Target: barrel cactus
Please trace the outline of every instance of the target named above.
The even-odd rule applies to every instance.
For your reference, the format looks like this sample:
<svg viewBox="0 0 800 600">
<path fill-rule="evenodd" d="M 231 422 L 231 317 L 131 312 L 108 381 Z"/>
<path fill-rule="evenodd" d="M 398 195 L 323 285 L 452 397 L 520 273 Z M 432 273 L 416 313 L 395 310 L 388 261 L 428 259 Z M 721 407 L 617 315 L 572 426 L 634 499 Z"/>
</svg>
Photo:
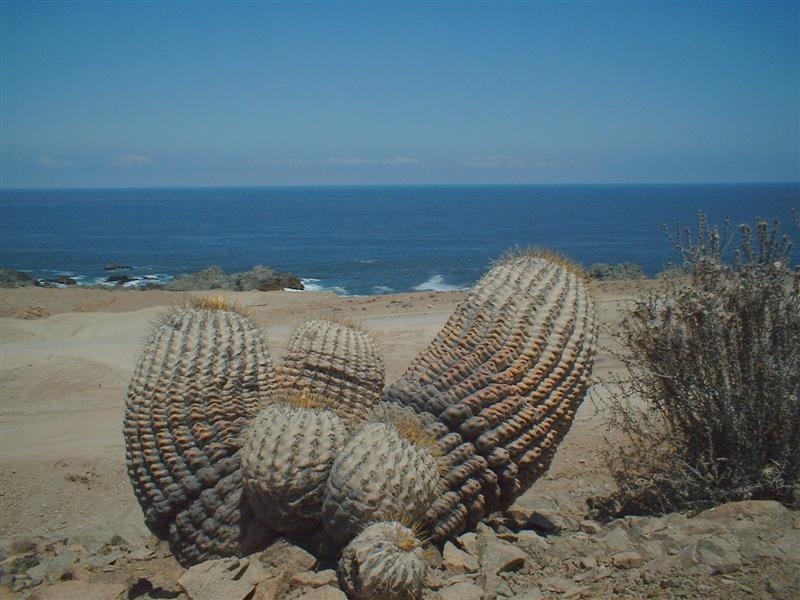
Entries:
<svg viewBox="0 0 800 600">
<path fill-rule="evenodd" d="M 247 499 L 264 521 L 277 531 L 295 531 L 312 529 L 319 522 L 325 487 L 334 459 L 345 444 L 347 429 L 344 421 L 331 410 L 327 410 L 323 401 L 304 393 L 277 398 L 262 410 L 249 430 L 242 454 L 243 478 Z"/>
<path fill-rule="evenodd" d="M 264 528 L 251 523 L 253 514 L 241 498 L 240 451 L 241 435 L 267 398 L 272 368 L 262 337 L 247 315 L 222 299 L 196 301 L 193 305 L 171 311 L 159 320 L 144 346 L 128 390 L 123 428 L 129 475 L 149 528 L 160 537 L 170 539 L 177 557 L 185 563 L 221 556 L 242 554 L 261 543 L 268 534 Z M 203 536 L 215 538 L 208 543 L 203 542 Z"/>
<path fill-rule="evenodd" d="M 373 523 L 366 527 L 343 551 L 338 570 L 341 585 L 352 600 L 370 600 L 378 598 L 386 600 L 412 600 L 420 597 L 427 569 L 427 564 L 421 541 L 413 530 L 396 521 Z"/>
<path fill-rule="evenodd" d="M 593 362 L 595 339 L 595 311 L 577 268 L 561 258 L 546 253 L 529 251 L 512 253 L 497 262 L 462 301 L 434 340 L 414 361 L 402 378 L 386 390 L 385 399 L 430 415 L 436 420 L 440 449 L 453 468 L 444 477 L 447 490 L 435 500 L 428 514 L 431 538 L 435 541 L 449 538 L 474 525 L 491 511 L 508 505 L 549 466 L 558 441 L 566 434 L 586 391 Z"/>
<path fill-rule="evenodd" d="M 326 320 L 312 320 L 299 327 L 290 338 L 287 354 L 277 371 L 272 384 L 273 389 L 285 391 L 304 391 L 328 399 L 336 411 L 345 419 L 355 421 L 363 419 L 380 400 L 385 381 L 383 359 L 371 337 L 355 323 Z"/>
<path fill-rule="evenodd" d="M 338 542 L 349 542 L 368 522 L 404 519 L 416 521 L 424 516 L 439 487 L 441 466 L 434 452 L 434 440 L 428 438 L 420 425 L 412 417 L 408 420 L 390 420 L 365 423 L 342 449 L 334 461 L 327 484 L 322 513 L 323 524 L 327 533 Z"/>
</svg>

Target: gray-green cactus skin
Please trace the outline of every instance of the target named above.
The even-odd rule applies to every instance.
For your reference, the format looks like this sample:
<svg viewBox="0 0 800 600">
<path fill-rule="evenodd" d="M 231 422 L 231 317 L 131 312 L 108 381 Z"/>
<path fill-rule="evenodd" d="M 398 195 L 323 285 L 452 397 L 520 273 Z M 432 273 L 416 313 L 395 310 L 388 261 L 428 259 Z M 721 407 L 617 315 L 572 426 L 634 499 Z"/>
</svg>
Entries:
<svg viewBox="0 0 800 600">
<path fill-rule="evenodd" d="M 246 497 L 261 519 L 273 529 L 284 532 L 307 530 L 319 525 L 325 487 L 334 459 L 343 447 L 348 436 L 346 425 L 338 415 L 323 407 L 298 405 L 291 402 L 275 401 L 263 409 L 250 427 L 242 453 L 242 468 Z"/>
<path fill-rule="evenodd" d="M 143 349 L 128 390 L 123 428 L 129 476 L 149 527 L 159 537 L 170 539 L 177 558 L 187 564 L 206 559 L 246 553 L 266 540 L 269 534 L 263 526 L 254 525 L 252 510 L 242 499 L 240 467 L 241 434 L 266 400 L 273 371 L 261 334 L 247 317 L 231 310 L 187 308 L 172 310 L 156 324 Z"/>
<path fill-rule="evenodd" d="M 328 479 L 321 518 L 326 531 L 334 540 L 342 543 L 349 542 L 368 522 L 406 519 L 412 522 L 420 520 L 435 497 L 440 485 L 439 465 L 435 456 L 427 449 L 407 440 L 392 423 L 368 422 L 362 426 L 336 457 Z"/>
<path fill-rule="evenodd" d="M 420 597 L 427 571 L 427 566 L 422 545 L 412 530 L 398 522 L 378 522 L 369 525 L 344 548 L 338 569 L 340 584 L 352 600 L 412 600 Z"/>
<path fill-rule="evenodd" d="M 491 512 L 508 505 L 548 468 L 558 442 L 566 434 L 587 388 L 594 358 L 596 312 L 576 269 L 555 258 L 524 251 L 500 260 L 473 288 L 429 346 L 414 361 L 402 378 L 385 391 L 385 400 L 415 409 L 429 425 L 429 431 L 438 438 L 439 451 L 451 466 L 444 476 L 446 491 L 436 498 L 426 516 L 432 542 L 449 539 L 470 528 Z"/>
<path fill-rule="evenodd" d="M 380 400 L 385 381 L 383 359 L 377 347 L 368 334 L 347 323 L 325 320 L 312 320 L 299 327 L 290 339 L 286 356 L 277 371 L 272 384 L 275 391 L 303 391 L 331 400 L 335 411 L 348 421 L 362 420 Z"/>
</svg>

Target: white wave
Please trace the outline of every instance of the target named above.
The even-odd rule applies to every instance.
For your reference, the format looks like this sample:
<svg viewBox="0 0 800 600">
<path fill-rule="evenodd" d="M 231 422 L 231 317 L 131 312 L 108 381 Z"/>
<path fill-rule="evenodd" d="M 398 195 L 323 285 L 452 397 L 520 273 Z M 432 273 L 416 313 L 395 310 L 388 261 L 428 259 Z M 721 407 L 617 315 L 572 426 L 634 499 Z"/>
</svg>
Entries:
<svg viewBox="0 0 800 600">
<path fill-rule="evenodd" d="M 321 280 L 316 278 L 300 278 L 301 281 L 304 287 L 303 291 L 326 292 L 332 292 L 342 296 L 348 296 L 350 295 L 344 286 L 328 286 L 320 283 Z"/>
<path fill-rule="evenodd" d="M 442 275 L 436 274 L 424 282 L 414 287 L 413 289 L 419 291 L 436 291 L 440 292 L 455 291 L 463 291 L 465 288 L 461 286 L 457 286 L 446 283 Z"/>
<path fill-rule="evenodd" d="M 386 294 L 394 292 L 394 289 L 390 287 L 386 286 L 376 285 L 371 288 L 374 293 L 379 294 Z"/>
</svg>

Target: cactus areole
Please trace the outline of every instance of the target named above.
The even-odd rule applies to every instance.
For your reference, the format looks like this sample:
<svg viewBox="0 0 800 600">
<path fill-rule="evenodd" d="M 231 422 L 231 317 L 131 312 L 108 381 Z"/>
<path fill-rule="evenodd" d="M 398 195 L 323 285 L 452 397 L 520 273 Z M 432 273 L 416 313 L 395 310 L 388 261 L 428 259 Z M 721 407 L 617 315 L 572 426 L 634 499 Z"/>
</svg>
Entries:
<svg viewBox="0 0 800 600">
<path fill-rule="evenodd" d="M 405 598 L 421 585 L 424 569 L 418 550 L 423 543 L 439 543 L 472 528 L 492 511 L 506 507 L 547 469 L 586 392 L 594 358 L 596 310 L 586 292 L 579 269 L 559 257 L 539 251 L 515 252 L 497 261 L 460 304 L 428 347 L 416 357 L 403 376 L 385 390 L 383 359 L 368 333 L 348 323 L 314 320 L 300 327 L 291 339 L 285 361 L 273 372 L 262 335 L 245 313 L 221 299 L 172 311 L 156 324 L 140 358 L 127 395 L 124 429 L 129 475 L 149 528 L 169 542 L 181 564 L 250 553 L 266 545 L 279 532 L 320 528 L 345 550 L 339 575 L 351 597 Z"/>
</svg>

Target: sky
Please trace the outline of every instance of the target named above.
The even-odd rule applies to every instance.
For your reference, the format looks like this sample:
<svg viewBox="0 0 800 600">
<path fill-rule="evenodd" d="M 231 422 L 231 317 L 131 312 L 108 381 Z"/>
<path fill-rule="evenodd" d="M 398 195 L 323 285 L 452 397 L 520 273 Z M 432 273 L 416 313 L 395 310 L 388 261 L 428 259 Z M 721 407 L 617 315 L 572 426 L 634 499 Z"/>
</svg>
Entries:
<svg viewBox="0 0 800 600">
<path fill-rule="evenodd" d="M 796 181 L 800 178 L 800 2 L 753 2 L 365 3 L 69 2 L 4 3 L 0 4 L 0 185 L 4 188 L 363 184 L 585 183 Z"/>
</svg>

